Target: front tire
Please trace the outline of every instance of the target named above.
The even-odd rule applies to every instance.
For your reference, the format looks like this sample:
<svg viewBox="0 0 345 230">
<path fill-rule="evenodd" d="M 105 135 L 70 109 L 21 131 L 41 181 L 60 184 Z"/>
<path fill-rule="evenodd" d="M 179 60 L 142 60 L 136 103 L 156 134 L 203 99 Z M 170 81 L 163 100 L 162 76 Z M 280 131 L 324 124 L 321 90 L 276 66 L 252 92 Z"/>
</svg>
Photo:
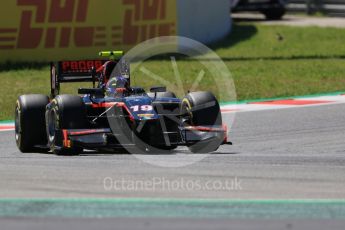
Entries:
<svg viewBox="0 0 345 230">
<path fill-rule="evenodd" d="M 57 155 L 75 155 L 79 154 L 83 152 L 83 148 L 78 146 L 74 146 L 66 147 L 63 142 L 64 138 L 64 134 L 63 130 L 74 129 L 81 129 L 85 128 L 86 109 L 83 101 L 81 97 L 72 95 L 59 95 L 54 99 L 53 99 L 46 113 L 46 125 L 48 137 L 48 144 L 52 152 Z"/>
<path fill-rule="evenodd" d="M 182 102 L 181 112 L 183 115 L 183 121 L 186 125 L 197 126 L 213 126 L 222 127 L 222 120 L 220 108 L 219 104 L 217 100 L 214 95 L 210 92 L 193 92 L 186 95 Z M 203 140 L 188 146 L 189 150 L 194 153 L 206 153 L 213 152 L 217 150 L 224 139 L 224 135 L 221 135 Z"/>
<path fill-rule="evenodd" d="M 16 103 L 15 112 L 15 138 L 17 146 L 21 152 L 26 153 L 35 151 L 35 146 L 40 145 L 47 145 L 47 138 L 45 126 L 45 112 L 46 106 L 49 102 L 48 96 L 36 94 L 32 95 L 23 95 L 19 97 Z"/>
</svg>

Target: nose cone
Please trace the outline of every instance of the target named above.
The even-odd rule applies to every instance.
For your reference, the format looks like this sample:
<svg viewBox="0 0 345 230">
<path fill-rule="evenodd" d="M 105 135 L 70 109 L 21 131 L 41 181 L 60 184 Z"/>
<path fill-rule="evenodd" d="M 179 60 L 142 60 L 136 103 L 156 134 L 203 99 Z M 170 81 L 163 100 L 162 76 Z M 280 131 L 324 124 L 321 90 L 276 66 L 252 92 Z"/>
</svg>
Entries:
<svg viewBox="0 0 345 230">
<path fill-rule="evenodd" d="M 125 102 L 133 116 L 135 120 L 147 120 L 158 119 L 158 115 L 155 110 L 152 104 L 152 99 L 149 97 L 143 96 L 139 96 L 141 97 L 126 98 L 126 102 Z"/>
</svg>

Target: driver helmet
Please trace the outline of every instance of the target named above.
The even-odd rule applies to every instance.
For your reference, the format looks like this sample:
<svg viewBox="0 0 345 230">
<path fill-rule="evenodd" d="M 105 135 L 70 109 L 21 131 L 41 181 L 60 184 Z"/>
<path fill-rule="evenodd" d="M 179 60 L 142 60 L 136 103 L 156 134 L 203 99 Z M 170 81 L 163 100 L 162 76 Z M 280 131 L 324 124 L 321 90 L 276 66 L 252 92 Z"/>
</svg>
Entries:
<svg viewBox="0 0 345 230">
<path fill-rule="evenodd" d="M 129 81 L 127 80 L 129 79 L 124 76 L 120 75 L 121 76 L 117 76 L 112 79 L 109 86 L 115 94 L 123 94 L 127 92 L 129 92 L 130 88 Z"/>
</svg>

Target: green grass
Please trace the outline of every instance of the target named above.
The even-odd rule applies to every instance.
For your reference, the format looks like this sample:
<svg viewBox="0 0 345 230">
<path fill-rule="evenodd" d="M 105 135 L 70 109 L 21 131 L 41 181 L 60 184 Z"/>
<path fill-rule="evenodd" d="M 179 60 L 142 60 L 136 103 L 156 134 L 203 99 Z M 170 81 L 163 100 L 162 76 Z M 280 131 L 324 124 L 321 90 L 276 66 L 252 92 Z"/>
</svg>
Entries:
<svg viewBox="0 0 345 230">
<path fill-rule="evenodd" d="M 228 65 L 232 70 L 234 76 L 237 94 L 239 100 L 280 97 L 306 95 L 340 91 L 345 91 L 345 71 L 344 60 L 334 59 L 329 59 L 327 60 L 316 60 L 294 61 L 280 60 L 282 61 L 251 61 L 246 63 L 255 66 L 255 69 L 245 65 L 240 61 L 228 63 Z"/>
<path fill-rule="evenodd" d="M 210 47 L 221 57 L 233 76 L 238 100 L 244 100 L 324 93 L 338 91 L 345 91 L 345 29 L 308 27 L 266 26 L 253 23 L 239 23 L 234 26 L 232 34 L 223 40 Z M 40 93 L 49 94 L 49 66 L 42 64 L 16 64 L 3 64 L 0 68 L 0 120 L 12 119 L 14 103 L 18 95 L 29 93 Z M 220 93 L 216 95 L 223 101 L 234 100 L 233 91 L 229 89 L 229 81 L 226 85 L 227 79 L 219 75 L 213 80 L 211 72 L 206 70 L 205 76 L 197 89 L 202 90 L 209 90 Z M 159 76 L 170 82 L 175 82 L 175 84 L 169 84 L 168 88 L 177 92 L 180 97 L 185 93 L 180 90 L 180 85 L 176 83 L 170 59 L 165 60 L 153 60 L 145 62 L 142 66 Z M 201 64 L 194 60 L 184 59 L 178 59 L 178 65 L 185 91 L 189 89 L 202 68 Z M 143 86 L 147 89 L 153 85 L 162 85 L 161 82 L 152 80 L 138 69 L 133 74 L 133 84 Z M 75 93 L 78 85 L 74 84 L 62 86 L 63 93 Z M 284 38 L 278 40 L 278 34 Z M 217 87 L 216 82 L 222 82 Z"/>
<path fill-rule="evenodd" d="M 38 69 L 25 69 L 15 70 L 0 72 L 0 84 L 1 88 L 0 95 L 0 120 L 4 120 L 13 119 L 14 110 L 14 106 L 18 96 L 24 94 L 41 94 L 50 95 L 50 80 L 49 75 L 50 69 L 47 65 L 46 67 Z M 62 93 L 75 93 L 77 86 L 74 82 L 73 84 L 67 84 L 62 86 Z"/>
<path fill-rule="evenodd" d="M 229 59 L 249 60 L 256 59 L 274 59 L 272 60 L 289 59 L 302 60 L 316 58 L 325 58 L 338 57 L 345 58 L 345 52 L 344 40 L 345 36 L 345 29 L 331 28 L 309 27 L 276 26 L 261 25 L 245 23 L 242 23 L 235 26 L 231 35 L 226 39 L 212 46 L 221 57 Z M 276 39 L 278 34 L 282 36 L 283 40 Z"/>
</svg>

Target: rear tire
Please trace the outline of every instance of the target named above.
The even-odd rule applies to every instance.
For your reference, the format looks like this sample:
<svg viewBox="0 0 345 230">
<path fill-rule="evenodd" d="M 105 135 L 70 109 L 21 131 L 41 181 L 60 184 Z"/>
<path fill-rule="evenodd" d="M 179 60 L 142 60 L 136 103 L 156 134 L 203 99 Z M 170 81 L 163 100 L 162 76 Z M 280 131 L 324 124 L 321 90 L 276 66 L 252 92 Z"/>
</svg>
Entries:
<svg viewBox="0 0 345 230">
<path fill-rule="evenodd" d="M 181 111 L 184 116 L 184 122 L 186 125 L 199 126 L 222 126 L 222 120 L 220 108 L 219 104 L 217 100 L 213 94 L 209 92 L 191 92 L 183 99 Z M 194 153 L 205 153 L 212 152 L 217 150 L 224 139 L 221 135 L 220 137 L 216 137 L 202 141 L 200 141 L 192 145 L 188 146 L 189 150 Z"/>
<path fill-rule="evenodd" d="M 47 145 L 47 138 L 45 126 L 45 112 L 46 106 L 49 102 L 48 96 L 42 95 L 34 94 L 32 95 L 23 95 L 19 97 L 16 103 L 15 112 L 15 137 L 17 146 L 21 152 L 26 153 L 35 151 L 35 145 Z"/>
<path fill-rule="evenodd" d="M 62 130 L 67 129 L 81 129 L 85 128 L 86 109 L 83 101 L 81 97 L 72 95 L 58 95 L 51 103 L 49 108 L 46 113 L 46 123 L 48 138 L 48 144 L 51 150 L 54 154 L 61 155 L 77 155 L 83 152 L 83 148 L 76 146 L 72 146 L 69 148 L 63 147 L 63 134 Z"/>
</svg>

